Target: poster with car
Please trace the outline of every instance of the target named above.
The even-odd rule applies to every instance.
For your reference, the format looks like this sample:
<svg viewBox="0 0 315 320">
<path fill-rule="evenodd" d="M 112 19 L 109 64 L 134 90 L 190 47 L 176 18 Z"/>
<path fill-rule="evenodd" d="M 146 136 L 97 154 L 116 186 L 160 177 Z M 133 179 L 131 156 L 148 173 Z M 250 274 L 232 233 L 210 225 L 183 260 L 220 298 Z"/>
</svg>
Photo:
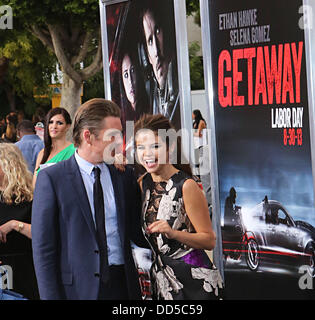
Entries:
<svg viewBox="0 0 315 320">
<path fill-rule="evenodd" d="M 227 298 L 238 299 L 303 299 L 315 295 L 311 285 L 314 277 L 315 249 L 315 215 L 310 128 L 310 109 L 308 91 L 306 50 L 304 30 L 300 22 L 303 11 L 303 0 L 276 0 L 270 1 L 250 0 L 206 0 L 201 3 L 208 16 L 201 21 L 208 22 L 209 51 L 203 54 L 211 57 L 206 67 L 211 72 L 207 84 L 211 83 L 211 94 L 207 94 L 214 119 L 215 144 L 218 184 L 219 203 L 217 207 L 221 213 L 222 239 L 225 281 Z"/>
</svg>

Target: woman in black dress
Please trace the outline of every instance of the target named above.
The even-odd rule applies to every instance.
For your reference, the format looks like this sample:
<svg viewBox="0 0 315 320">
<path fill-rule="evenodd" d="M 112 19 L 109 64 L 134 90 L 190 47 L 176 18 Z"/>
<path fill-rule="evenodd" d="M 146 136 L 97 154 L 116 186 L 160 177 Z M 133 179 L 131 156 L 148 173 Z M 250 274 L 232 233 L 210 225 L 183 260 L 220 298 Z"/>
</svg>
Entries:
<svg viewBox="0 0 315 320">
<path fill-rule="evenodd" d="M 205 250 L 212 250 L 216 242 L 216 237 L 212 227 L 206 199 L 201 189 L 193 178 L 189 164 L 181 164 L 182 154 L 179 140 L 176 135 L 163 136 L 169 129 L 173 129 L 168 119 L 161 115 L 145 115 L 135 124 L 135 143 L 137 159 L 147 172 L 139 181 L 143 196 L 143 203 L 142 226 L 144 234 L 152 250 L 154 260 L 151 270 L 151 278 L 154 298 L 166 300 L 219 299 L 223 285 L 219 271 L 214 267 Z"/>
<path fill-rule="evenodd" d="M 8 143 L 1 143 L 0 146 L 0 266 L 5 270 L 7 265 L 12 271 L 12 282 L 9 288 L 29 299 L 38 299 L 38 292 L 35 274 L 33 265 L 31 241 L 31 209 L 33 196 L 32 179 L 32 175 L 29 171 L 26 163 L 20 151 L 14 144 Z"/>
</svg>

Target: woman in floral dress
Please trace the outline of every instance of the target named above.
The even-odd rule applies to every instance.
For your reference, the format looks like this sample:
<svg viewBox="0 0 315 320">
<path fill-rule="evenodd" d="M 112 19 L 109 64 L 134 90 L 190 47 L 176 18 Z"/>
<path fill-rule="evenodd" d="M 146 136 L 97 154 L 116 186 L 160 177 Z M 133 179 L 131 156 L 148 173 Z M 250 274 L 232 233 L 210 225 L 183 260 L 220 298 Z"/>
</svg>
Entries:
<svg viewBox="0 0 315 320">
<path fill-rule="evenodd" d="M 168 119 L 161 115 L 145 115 L 135 124 L 135 144 L 137 161 L 148 171 L 138 180 L 142 191 L 143 201 L 142 227 L 145 236 L 152 250 L 154 259 L 151 270 L 151 279 L 154 298 L 166 300 L 219 299 L 221 296 L 223 285 L 219 271 L 215 268 L 204 250 L 211 250 L 215 247 L 216 237 L 211 224 L 206 198 L 201 189 L 193 178 L 189 164 L 181 164 L 182 157 L 180 143 L 180 139 L 175 135 L 167 135 L 166 131 L 173 128 Z"/>
</svg>

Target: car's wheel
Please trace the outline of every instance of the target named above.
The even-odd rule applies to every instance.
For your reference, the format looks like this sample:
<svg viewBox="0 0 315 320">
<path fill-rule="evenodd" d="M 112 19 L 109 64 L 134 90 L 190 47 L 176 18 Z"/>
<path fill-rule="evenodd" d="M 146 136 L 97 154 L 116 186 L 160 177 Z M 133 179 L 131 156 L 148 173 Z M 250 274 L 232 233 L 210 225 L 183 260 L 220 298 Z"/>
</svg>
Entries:
<svg viewBox="0 0 315 320">
<path fill-rule="evenodd" d="M 257 271 L 257 270 L 259 266 L 259 258 L 260 260 L 259 253 L 259 247 L 255 239 L 249 239 L 248 242 L 246 252 L 246 262 L 251 271 Z"/>
<path fill-rule="evenodd" d="M 225 268 L 226 267 L 228 255 L 224 253 L 223 256 L 223 267 Z"/>
<path fill-rule="evenodd" d="M 315 244 L 309 243 L 308 243 L 305 249 L 305 253 L 307 257 L 306 260 L 306 264 L 309 268 L 309 272 L 313 277 L 315 273 Z"/>
</svg>

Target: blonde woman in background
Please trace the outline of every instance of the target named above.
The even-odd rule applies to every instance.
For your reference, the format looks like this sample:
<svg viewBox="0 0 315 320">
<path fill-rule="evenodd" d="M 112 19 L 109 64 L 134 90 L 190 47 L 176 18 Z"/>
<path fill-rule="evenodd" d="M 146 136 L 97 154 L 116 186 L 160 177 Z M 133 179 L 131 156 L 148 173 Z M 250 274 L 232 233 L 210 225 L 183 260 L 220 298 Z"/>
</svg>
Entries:
<svg viewBox="0 0 315 320">
<path fill-rule="evenodd" d="M 33 196 L 32 175 L 29 171 L 26 163 L 18 147 L 10 143 L 1 143 L 0 146 L 0 259 L 2 266 L 11 266 L 13 274 L 13 291 L 17 292 L 29 299 L 34 299 L 38 298 L 38 293 L 35 274 L 33 265 L 31 239 L 31 213 Z"/>
</svg>

